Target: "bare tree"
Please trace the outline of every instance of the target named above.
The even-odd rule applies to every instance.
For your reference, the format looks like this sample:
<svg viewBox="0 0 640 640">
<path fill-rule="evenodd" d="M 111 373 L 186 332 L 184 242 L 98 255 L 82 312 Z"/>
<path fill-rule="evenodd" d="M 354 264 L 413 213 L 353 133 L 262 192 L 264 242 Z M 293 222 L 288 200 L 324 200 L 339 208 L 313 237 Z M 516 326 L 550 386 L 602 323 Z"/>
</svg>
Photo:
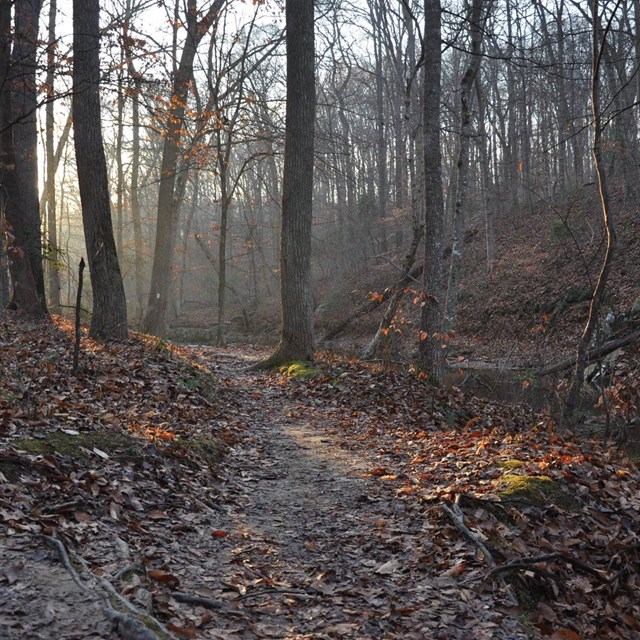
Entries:
<svg viewBox="0 0 640 640">
<path fill-rule="evenodd" d="M 99 27 L 99 0 L 73 0 L 73 40 L 74 50 L 72 107 L 75 147 L 84 229 L 93 294 L 93 311 L 90 328 L 90 336 L 105 339 L 125 339 L 128 334 L 127 324 L 126 301 L 113 233 L 108 186 L 108 178 L 102 136 L 99 85 L 100 72 L 99 63 L 100 36 Z"/>
<path fill-rule="evenodd" d="M 460 83 L 460 98 L 459 149 L 456 167 L 454 218 L 454 237 L 449 272 L 444 319 L 445 329 L 449 330 L 453 328 L 457 311 L 458 296 L 465 227 L 465 211 L 469 184 L 469 161 L 472 132 L 472 119 L 473 89 L 480 66 L 484 24 L 493 0 L 488 0 L 485 7 L 485 0 L 473 0 L 468 13 L 468 19 L 471 48 L 468 65 Z"/>
<path fill-rule="evenodd" d="M 597 327 L 599 312 L 607 285 L 608 277 L 616 245 L 616 231 L 609 204 L 607 175 L 603 163 L 603 146 L 602 142 L 603 126 L 603 114 L 600 94 L 601 72 L 607 37 L 612 25 L 616 10 L 621 2 L 617 2 L 603 29 L 601 13 L 598 0 L 592 0 L 591 12 L 592 16 L 592 102 L 593 136 L 592 155 L 596 172 L 602 214 L 606 235 L 606 248 L 598 279 L 592 293 L 587 321 L 580 339 L 577 352 L 575 369 L 571 385 L 565 401 L 562 418 L 562 427 L 569 427 L 573 423 L 574 415 L 588 362 L 588 351 L 591 340 Z"/>
<path fill-rule="evenodd" d="M 312 214 L 315 104 L 314 25 L 314 0 L 286 0 L 287 87 L 285 148 L 283 186 L 281 246 L 281 291 L 282 329 L 280 342 L 273 354 L 256 366 L 263 368 L 298 360 L 308 361 L 314 358 L 314 341 L 311 282 L 311 230 Z"/>
<path fill-rule="evenodd" d="M 197 0 L 188 0 L 185 17 L 186 37 L 179 62 L 173 75 L 172 90 L 169 108 L 166 119 L 159 188 L 156 237 L 149 300 L 144 325 L 146 331 L 156 334 L 161 334 L 165 331 L 166 317 L 171 287 L 171 269 L 178 225 L 178 215 L 180 199 L 176 191 L 177 171 L 180 152 L 180 140 L 184 131 L 184 123 L 190 84 L 193 80 L 193 68 L 198 46 L 216 19 L 226 0 L 215 0 L 204 15 L 199 19 Z"/>
<path fill-rule="evenodd" d="M 443 360 L 441 327 L 442 293 L 442 244 L 444 205 L 442 187 L 442 162 L 440 136 L 442 41 L 441 33 L 442 11 L 440 0 L 424 0 L 425 24 L 423 48 L 424 58 L 423 137 L 424 169 L 425 235 L 425 246 L 422 301 L 421 302 L 420 335 L 417 359 L 417 367 L 426 374 L 433 383 L 438 384 L 441 380 Z"/>
</svg>

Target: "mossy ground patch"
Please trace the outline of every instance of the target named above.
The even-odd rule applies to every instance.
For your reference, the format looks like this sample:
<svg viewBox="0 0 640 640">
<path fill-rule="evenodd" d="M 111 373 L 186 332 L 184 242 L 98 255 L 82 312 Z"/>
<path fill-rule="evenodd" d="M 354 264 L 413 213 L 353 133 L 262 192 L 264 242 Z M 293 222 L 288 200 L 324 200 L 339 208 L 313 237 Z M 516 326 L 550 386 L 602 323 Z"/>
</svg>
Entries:
<svg viewBox="0 0 640 640">
<path fill-rule="evenodd" d="M 313 367 L 310 362 L 300 361 L 296 361 L 294 362 L 288 363 L 278 368 L 278 371 L 286 377 L 295 379 L 300 378 L 312 378 L 320 373 L 319 369 Z"/>
<path fill-rule="evenodd" d="M 560 483 L 547 476 L 541 475 L 521 475 L 508 472 L 499 478 L 497 488 L 499 497 L 503 500 L 522 500 L 540 506 L 546 506 L 553 504 L 569 509 L 576 509 L 579 505 L 578 501 L 570 495 Z"/>
</svg>

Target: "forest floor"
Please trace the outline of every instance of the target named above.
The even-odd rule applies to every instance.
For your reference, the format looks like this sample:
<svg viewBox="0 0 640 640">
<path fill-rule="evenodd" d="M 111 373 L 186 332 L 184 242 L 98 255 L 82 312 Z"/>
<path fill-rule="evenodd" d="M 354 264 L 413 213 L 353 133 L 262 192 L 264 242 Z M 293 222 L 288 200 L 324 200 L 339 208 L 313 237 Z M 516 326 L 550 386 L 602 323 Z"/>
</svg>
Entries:
<svg viewBox="0 0 640 640">
<path fill-rule="evenodd" d="M 500 404 L 466 396 L 456 389 L 435 390 L 414 376 L 327 356 L 319 359 L 316 370 L 296 365 L 280 372 L 250 373 L 245 367 L 264 354 L 248 348 L 178 347 L 142 336 L 106 346 L 83 338 L 79 374 L 71 373 L 72 327 L 67 321 L 31 325 L 6 319 L 0 327 L 0 638 L 101 638 L 320 639 L 521 639 L 640 638 L 640 481 L 637 468 L 618 451 L 594 440 L 558 435 L 549 419 L 524 406 Z"/>
</svg>

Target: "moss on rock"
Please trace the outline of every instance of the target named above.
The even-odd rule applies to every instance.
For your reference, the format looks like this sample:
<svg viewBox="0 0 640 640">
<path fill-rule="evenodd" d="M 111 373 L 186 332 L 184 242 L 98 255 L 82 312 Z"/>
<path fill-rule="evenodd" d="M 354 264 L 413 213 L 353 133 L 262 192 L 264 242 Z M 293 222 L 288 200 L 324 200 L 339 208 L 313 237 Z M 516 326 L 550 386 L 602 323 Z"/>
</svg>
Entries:
<svg viewBox="0 0 640 640">
<path fill-rule="evenodd" d="M 576 509 L 579 505 L 578 501 L 569 494 L 558 482 L 547 476 L 539 475 L 532 476 L 506 473 L 498 481 L 498 496 L 504 500 L 523 500 L 539 506 L 554 504 L 569 509 Z"/>
</svg>

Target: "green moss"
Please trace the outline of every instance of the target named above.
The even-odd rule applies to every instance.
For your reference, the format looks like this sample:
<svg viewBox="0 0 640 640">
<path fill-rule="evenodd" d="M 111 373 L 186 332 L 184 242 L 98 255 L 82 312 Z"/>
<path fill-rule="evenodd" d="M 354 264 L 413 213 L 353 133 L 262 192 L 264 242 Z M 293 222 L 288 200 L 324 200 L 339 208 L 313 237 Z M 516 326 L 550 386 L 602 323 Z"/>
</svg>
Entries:
<svg viewBox="0 0 640 640">
<path fill-rule="evenodd" d="M 97 448 L 116 460 L 122 461 L 139 460 L 143 453 L 143 445 L 139 440 L 123 432 L 111 429 L 102 429 L 91 432 L 72 435 L 59 431 L 48 433 L 45 438 L 37 439 L 23 439 L 15 441 L 15 447 L 33 455 L 50 455 L 55 453 L 77 459 L 89 459 L 92 449 Z"/>
<path fill-rule="evenodd" d="M 190 390 L 202 390 L 204 385 L 202 381 L 197 377 L 192 377 L 184 380 L 184 385 Z"/>
<path fill-rule="evenodd" d="M 287 363 L 279 367 L 278 371 L 286 377 L 295 379 L 300 378 L 312 378 L 320 373 L 319 369 L 312 367 L 309 362 L 301 361 L 297 361 L 295 362 Z"/>
<path fill-rule="evenodd" d="M 512 474 L 505 474 L 498 481 L 498 496 L 504 500 L 523 500 L 541 506 L 545 506 L 551 503 L 569 509 L 576 509 L 579 505 L 578 501 L 567 493 L 559 483 L 546 476 L 532 476 Z"/>
<path fill-rule="evenodd" d="M 202 436 L 187 440 L 176 439 L 169 445 L 171 449 L 187 451 L 192 453 L 204 461 L 210 466 L 215 466 L 219 464 L 224 457 L 227 448 L 225 444 L 219 439 Z"/>
<path fill-rule="evenodd" d="M 505 470 L 505 471 L 509 471 L 517 469 L 522 467 L 526 464 L 523 461 L 515 459 L 510 459 L 506 460 L 503 460 L 496 463 L 498 467 Z"/>
</svg>

